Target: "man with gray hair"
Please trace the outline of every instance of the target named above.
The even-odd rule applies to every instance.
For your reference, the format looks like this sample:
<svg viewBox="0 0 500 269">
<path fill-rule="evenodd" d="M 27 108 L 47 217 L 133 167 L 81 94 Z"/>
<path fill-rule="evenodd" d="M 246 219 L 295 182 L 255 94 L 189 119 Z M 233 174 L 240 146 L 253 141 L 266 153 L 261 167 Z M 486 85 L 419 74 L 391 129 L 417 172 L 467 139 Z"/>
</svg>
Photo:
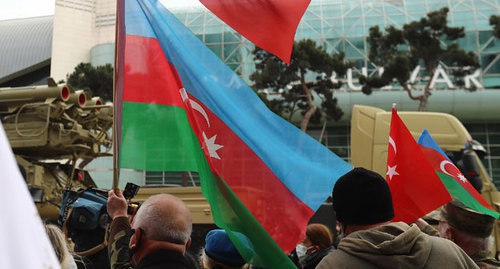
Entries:
<svg viewBox="0 0 500 269">
<path fill-rule="evenodd" d="M 496 221 L 494 217 L 484 214 L 467 207 L 457 199 L 453 199 L 452 201 L 441 208 L 441 214 L 438 227 L 440 236 L 452 241 L 462 248 L 476 263 L 481 269 L 485 268 L 500 268 L 500 262 L 493 257 L 491 250 L 493 243 L 492 231 Z"/>
<path fill-rule="evenodd" d="M 131 225 L 127 213 L 127 202 L 119 190 L 115 191 L 110 190 L 108 194 L 107 210 L 112 219 L 109 238 L 111 242 L 109 249 L 112 268 L 126 268 L 131 265 L 125 263 L 121 264 L 113 264 L 113 260 L 123 261 L 123 257 L 126 256 L 130 258 L 130 263 L 135 269 L 158 268 L 193 268 L 193 266 L 184 255 L 191 242 L 192 221 L 190 212 L 186 205 L 177 197 L 167 194 L 162 194 L 151 196 L 141 205 L 133 219 Z M 118 246 L 119 244 L 123 245 L 124 235 L 129 230 L 130 239 L 128 243 L 129 253 L 123 253 L 123 247 Z"/>
</svg>

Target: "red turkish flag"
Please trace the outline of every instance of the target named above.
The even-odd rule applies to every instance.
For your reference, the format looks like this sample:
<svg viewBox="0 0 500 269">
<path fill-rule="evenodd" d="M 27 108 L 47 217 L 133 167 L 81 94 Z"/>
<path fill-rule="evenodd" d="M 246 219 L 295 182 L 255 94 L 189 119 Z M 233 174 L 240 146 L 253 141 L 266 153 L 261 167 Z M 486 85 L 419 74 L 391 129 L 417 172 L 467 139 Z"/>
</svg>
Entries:
<svg viewBox="0 0 500 269">
<path fill-rule="evenodd" d="M 447 203 L 452 199 L 449 193 L 416 142 L 408 129 L 398 115 L 396 109 L 393 107 L 388 148 L 387 168 L 386 179 L 389 184 L 393 198 L 395 217 L 393 221 L 402 221 L 409 223 L 416 221 L 419 218 Z"/>
<path fill-rule="evenodd" d="M 222 20 L 246 38 L 259 47 L 275 55 L 288 64 L 290 61 L 294 39 L 297 27 L 311 0 L 215 0 L 200 0 L 200 2 Z"/>
</svg>

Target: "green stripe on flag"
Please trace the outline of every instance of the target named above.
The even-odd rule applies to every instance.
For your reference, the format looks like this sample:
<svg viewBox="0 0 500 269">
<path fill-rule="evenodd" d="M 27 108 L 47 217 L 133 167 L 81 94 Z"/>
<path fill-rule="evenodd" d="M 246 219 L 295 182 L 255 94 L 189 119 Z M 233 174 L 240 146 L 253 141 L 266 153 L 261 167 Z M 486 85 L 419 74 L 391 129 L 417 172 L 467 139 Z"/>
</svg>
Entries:
<svg viewBox="0 0 500 269">
<path fill-rule="evenodd" d="M 201 148 L 189 124 L 185 110 L 180 107 L 152 104 L 128 102 L 124 102 L 122 110 L 124 120 L 122 124 L 122 145 L 120 155 L 120 167 L 151 171 L 197 171 L 196 155 L 203 155 Z"/>
<path fill-rule="evenodd" d="M 291 260 L 281 249 L 240 200 L 224 181 L 220 177 L 215 176 L 211 177 L 200 177 L 208 180 L 202 182 L 202 190 L 204 195 L 210 202 L 212 209 L 215 222 L 219 227 L 224 228 L 240 253 L 244 257 L 247 262 L 266 268 L 277 268 L 284 269 L 296 267 Z"/>
<path fill-rule="evenodd" d="M 456 198 L 465 205 L 470 208 L 474 210 L 488 215 L 498 219 L 500 214 L 495 211 L 485 207 L 478 201 L 464 188 L 462 186 L 459 182 L 452 177 L 448 175 L 441 172 L 436 172 L 449 192 L 451 196 Z"/>
</svg>

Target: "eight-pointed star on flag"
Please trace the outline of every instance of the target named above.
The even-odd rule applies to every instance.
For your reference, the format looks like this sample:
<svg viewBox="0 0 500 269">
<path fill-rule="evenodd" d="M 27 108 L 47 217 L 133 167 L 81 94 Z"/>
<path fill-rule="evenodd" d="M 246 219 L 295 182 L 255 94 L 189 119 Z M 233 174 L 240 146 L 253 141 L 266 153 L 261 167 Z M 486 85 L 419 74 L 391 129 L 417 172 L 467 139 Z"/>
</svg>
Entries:
<svg viewBox="0 0 500 269">
<path fill-rule="evenodd" d="M 218 150 L 223 147 L 222 145 L 218 144 L 216 144 L 216 139 L 217 135 L 212 136 L 211 138 L 207 138 L 207 137 L 204 131 L 203 133 L 202 133 L 205 144 L 208 149 L 210 157 L 215 158 L 219 160 L 221 159 L 217 152 L 217 150 Z"/>
</svg>

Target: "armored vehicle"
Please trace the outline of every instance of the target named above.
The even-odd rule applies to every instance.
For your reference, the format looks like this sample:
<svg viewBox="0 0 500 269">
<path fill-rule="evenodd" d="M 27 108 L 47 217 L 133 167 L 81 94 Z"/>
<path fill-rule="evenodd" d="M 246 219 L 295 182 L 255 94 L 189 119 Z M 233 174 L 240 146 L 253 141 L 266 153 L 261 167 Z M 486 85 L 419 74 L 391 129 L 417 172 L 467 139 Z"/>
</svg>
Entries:
<svg viewBox="0 0 500 269">
<path fill-rule="evenodd" d="M 96 186 L 93 181 L 83 169 L 85 165 L 96 157 L 110 155 L 109 149 L 112 145 L 112 139 L 109 133 L 113 123 L 112 110 L 112 105 L 105 105 L 101 99 L 81 90 L 75 90 L 69 85 L 58 85 L 50 78 L 46 86 L 38 86 L 7 88 L 0 88 L 0 117 L 18 164 L 42 218 L 46 220 L 55 221 L 58 217 L 63 193 L 65 189 L 75 189 Z"/>
</svg>

